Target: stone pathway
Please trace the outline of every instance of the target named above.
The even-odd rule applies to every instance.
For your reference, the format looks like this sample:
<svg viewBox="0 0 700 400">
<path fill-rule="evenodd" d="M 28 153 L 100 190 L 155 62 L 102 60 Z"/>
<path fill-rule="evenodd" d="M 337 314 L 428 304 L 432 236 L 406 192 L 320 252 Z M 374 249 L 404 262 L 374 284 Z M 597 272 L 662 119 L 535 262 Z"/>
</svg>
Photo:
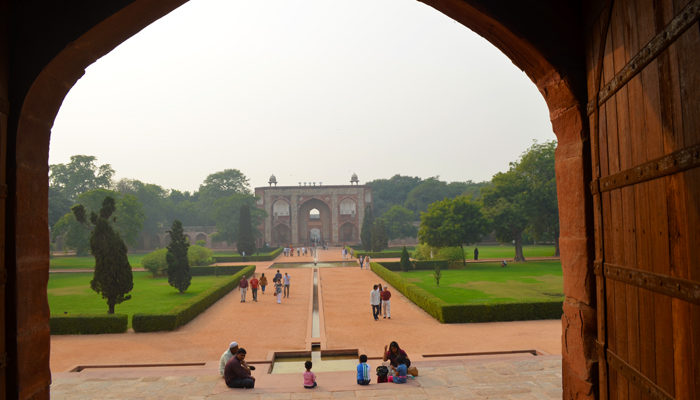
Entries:
<svg viewBox="0 0 700 400">
<path fill-rule="evenodd" d="M 526 357 L 425 361 L 416 363 L 420 376 L 404 385 L 373 383 L 366 387 L 355 385 L 353 372 L 339 372 L 317 373 L 318 388 L 313 390 L 302 389 L 302 374 L 269 375 L 257 373 L 256 389 L 228 389 L 218 375 L 200 375 L 192 371 L 164 376 L 132 376 L 122 372 L 107 378 L 98 373 L 91 377 L 89 371 L 78 374 L 61 373 L 55 376 L 51 391 L 53 399 L 227 399 L 357 399 L 368 398 L 378 400 L 429 399 L 486 399 L 525 400 L 562 399 L 560 356 L 530 356 Z"/>
</svg>

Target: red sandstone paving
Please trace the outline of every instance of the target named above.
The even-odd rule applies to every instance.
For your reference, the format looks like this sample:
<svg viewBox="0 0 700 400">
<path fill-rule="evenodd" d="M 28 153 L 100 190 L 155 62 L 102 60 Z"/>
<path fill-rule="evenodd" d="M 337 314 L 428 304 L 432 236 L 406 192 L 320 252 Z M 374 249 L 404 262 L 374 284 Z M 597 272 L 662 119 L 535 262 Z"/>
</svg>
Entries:
<svg viewBox="0 0 700 400">
<path fill-rule="evenodd" d="M 155 333 L 133 333 L 98 335 L 55 335 L 51 337 L 51 369 L 55 372 L 66 371 L 78 365 L 100 365 L 189 362 L 207 362 L 213 367 L 218 366 L 216 362 L 231 340 L 235 340 L 248 350 L 248 360 L 266 360 L 272 351 L 307 350 L 307 338 L 310 334 L 310 317 L 313 269 L 309 268 L 280 269 L 291 276 L 291 297 L 278 306 L 272 294 L 260 295 L 258 303 L 252 303 L 250 289 L 247 303 L 240 303 L 240 292 L 236 289 L 185 326 L 173 332 Z M 382 281 L 373 272 L 351 267 L 340 268 L 320 268 L 325 348 L 357 348 L 371 356 L 380 356 L 384 345 L 393 339 L 406 349 L 412 359 L 418 359 L 420 354 L 529 349 L 536 349 L 553 354 L 561 354 L 561 321 L 557 320 L 470 324 L 441 324 L 392 289 L 392 319 L 374 322 L 369 304 L 369 293 L 373 284 Z M 320 261 L 342 260 L 340 249 L 331 249 L 319 253 Z M 257 273 L 265 272 L 270 281 L 276 269 L 267 269 L 271 262 L 257 263 Z M 311 261 L 311 257 L 295 257 L 277 257 L 276 262 Z"/>
</svg>

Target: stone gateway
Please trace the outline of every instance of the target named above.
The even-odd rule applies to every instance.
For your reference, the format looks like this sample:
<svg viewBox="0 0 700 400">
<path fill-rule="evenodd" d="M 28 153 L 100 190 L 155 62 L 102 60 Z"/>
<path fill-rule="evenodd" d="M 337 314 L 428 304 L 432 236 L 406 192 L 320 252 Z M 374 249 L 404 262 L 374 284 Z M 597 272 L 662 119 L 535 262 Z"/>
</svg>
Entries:
<svg viewBox="0 0 700 400">
<path fill-rule="evenodd" d="M 258 207 L 266 211 L 267 216 L 260 228 L 264 235 L 265 242 L 273 246 L 308 246 L 314 244 L 343 245 L 360 243 L 360 232 L 365 210 L 373 201 L 370 187 L 358 185 L 320 186 L 303 186 L 275 186 L 254 188 Z"/>
</svg>

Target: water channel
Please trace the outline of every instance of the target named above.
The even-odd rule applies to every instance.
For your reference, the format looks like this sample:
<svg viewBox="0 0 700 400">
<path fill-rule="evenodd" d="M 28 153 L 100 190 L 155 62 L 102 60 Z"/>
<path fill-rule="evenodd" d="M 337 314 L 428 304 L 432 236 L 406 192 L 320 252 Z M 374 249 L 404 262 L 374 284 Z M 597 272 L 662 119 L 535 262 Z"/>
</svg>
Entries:
<svg viewBox="0 0 700 400">
<path fill-rule="evenodd" d="M 306 360 L 311 360 L 313 364 L 313 371 L 319 372 L 340 371 L 349 371 L 354 370 L 357 362 L 357 354 L 351 354 L 333 355 L 331 351 L 326 351 L 322 352 L 319 345 L 312 345 L 312 351 L 307 355 L 295 357 L 286 357 L 283 355 L 276 355 L 270 373 L 274 374 L 291 373 L 300 373 L 304 371 L 304 364 Z M 313 273 L 312 325 L 311 334 L 312 340 L 320 340 L 321 332 L 320 322 L 319 291 L 319 273 L 318 268 L 324 268 L 358 266 L 356 262 L 345 262 L 323 263 L 276 263 L 270 268 L 314 268 Z"/>
</svg>

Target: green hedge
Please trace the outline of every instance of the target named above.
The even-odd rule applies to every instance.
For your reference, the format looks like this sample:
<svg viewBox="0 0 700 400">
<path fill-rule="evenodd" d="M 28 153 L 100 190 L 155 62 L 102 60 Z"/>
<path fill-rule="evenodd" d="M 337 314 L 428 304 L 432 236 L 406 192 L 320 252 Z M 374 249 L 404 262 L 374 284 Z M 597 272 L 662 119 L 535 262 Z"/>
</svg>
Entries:
<svg viewBox="0 0 700 400">
<path fill-rule="evenodd" d="M 432 260 L 430 261 L 411 261 L 414 270 L 433 270 L 436 265 L 443 269 L 448 269 L 449 265 L 448 260 Z M 397 262 L 391 261 L 392 262 L 386 261 L 388 262 L 381 262 L 381 265 L 391 271 L 402 271 L 400 262 L 396 261 Z"/>
<path fill-rule="evenodd" d="M 218 275 L 222 276 L 227 275 L 232 275 L 237 273 L 248 266 L 242 266 L 198 266 L 190 267 L 190 272 L 191 276 L 207 276 Z"/>
<path fill-rule="evenodd" d="M 283 248 L 280 247 L 266 254 L 261 255 L 245 256 L 214 256 L 214 262 L 218 263 L 225 262 L 238 262 L 261 261 L 270 261 L 274 259 L 283 252 Z"/>
<path fill-rule="evenodd" d="M 382 278 L 413 302 L 439 321 L 445 323 L 487 322 L 546 319 L 561 319 L 563 301 L 524 303 L 478 304 L 449 304 L 438 298 L 414 284 L 409 282 L 398 274 L 385 267 L 384 264 L 398 265 L 400 271 L 400 263 L 380 263 L 371 262 L 371 269 Z"/>
<path fill-rule="evenodd" d="M 60 315 L 50 316 L 50 330 L 52 335 L 69 334 L 92 334 L 115 333 L 121 333 L 126 332 L 128 324 L 128 315 L 124 314 L 77 314 L 69 315 Z"/>
<path fill-rule="evenodd" d="M 174 330 L 190 321 L 213 304 L 231 291 L 236 287 L 242 276 L 251 276 L 255 271 L 255 266 L 245 266 L 239 271 L 227 279 L 225 283 L 219 286 L 213 287 L 203 292 L 196 297 L 189 303 L 175 307 L 171 312 L 164 314 L 153 314 L 137 313 L 133 315 L 132 324 L 134 331 L 139 332 L 168 331 Z"/>
</svg>

